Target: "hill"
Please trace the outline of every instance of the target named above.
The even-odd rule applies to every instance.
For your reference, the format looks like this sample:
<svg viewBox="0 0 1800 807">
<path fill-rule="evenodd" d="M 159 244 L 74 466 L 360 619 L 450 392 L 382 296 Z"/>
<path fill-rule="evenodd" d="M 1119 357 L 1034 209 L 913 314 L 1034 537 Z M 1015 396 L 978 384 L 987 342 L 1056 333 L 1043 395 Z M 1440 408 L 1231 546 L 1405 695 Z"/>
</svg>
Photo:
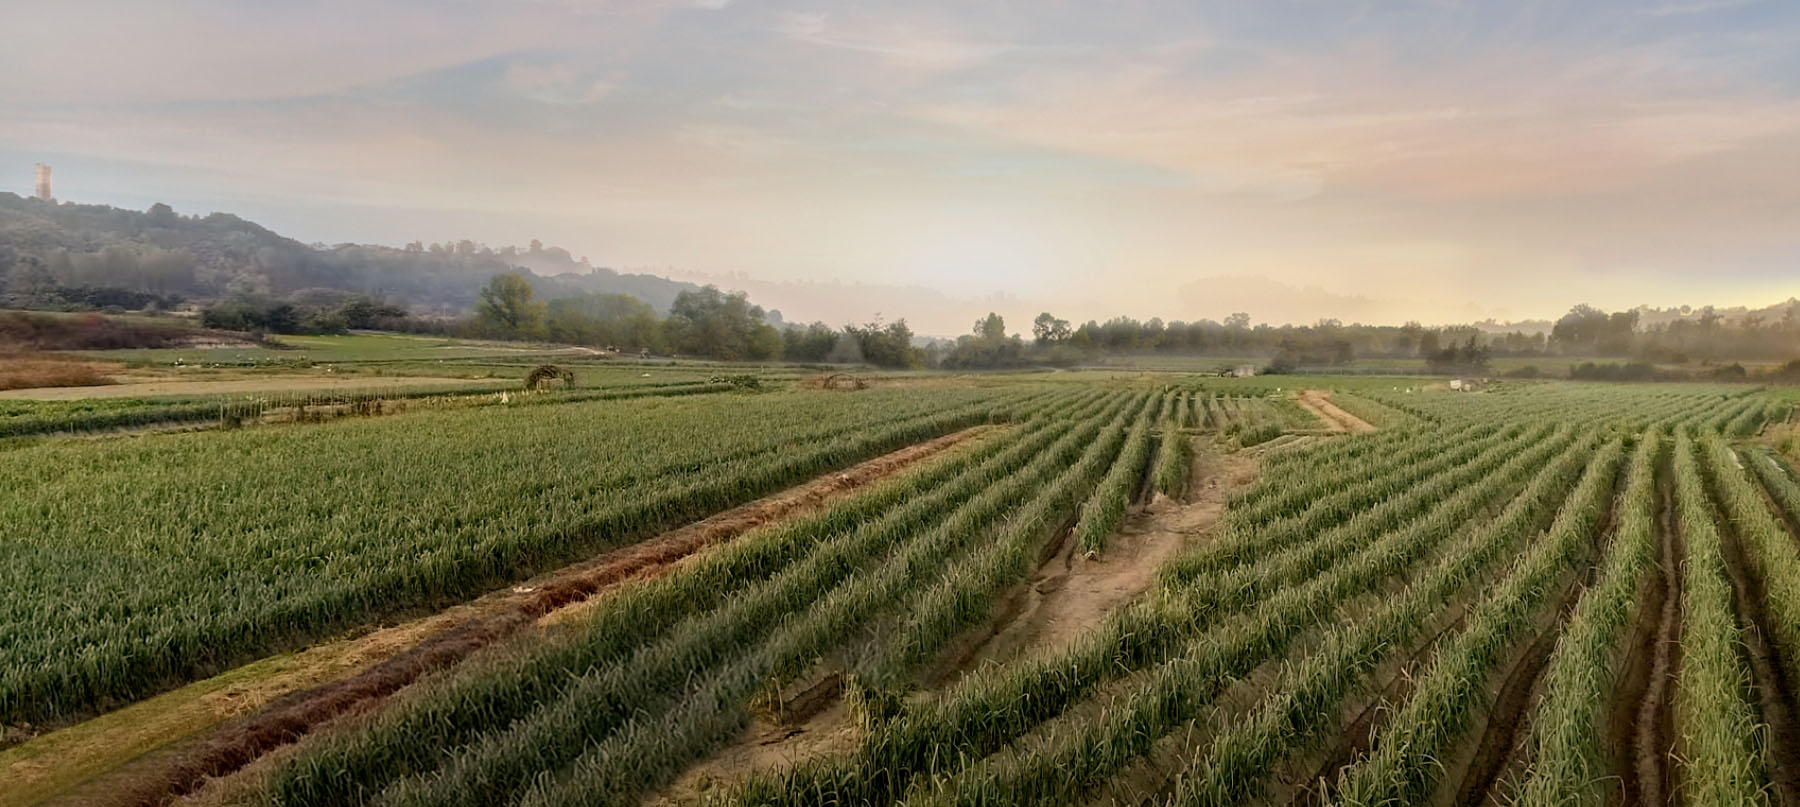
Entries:
<svg viewBox="0 0 1800 807">
<path fill-rule="evenodd" d="M 524 271 L 539 298 L 552 299 L 586 293 L 626 293 L 666 312 L 680 292 L 702 287 L 653 275 L 621 273 L 535 241 L 528 247 L 491 247 L 466 240 L 442 244 L 413 243 L 402 247 L 353 244 L 305 244 L 229 213 L 185 216 L 160 203 L 143 212 L 102 205 L 50 203 L 0 192 L 0 306 L 28 307 L 78 304 L 135 308 L 184 300 L 214 300 L 237 296 L 316 300 L 353 294 L 389 299 L 422 313 L 455 314 L 473 310 L 479 289 L 495 274 Z"/>
</svg>

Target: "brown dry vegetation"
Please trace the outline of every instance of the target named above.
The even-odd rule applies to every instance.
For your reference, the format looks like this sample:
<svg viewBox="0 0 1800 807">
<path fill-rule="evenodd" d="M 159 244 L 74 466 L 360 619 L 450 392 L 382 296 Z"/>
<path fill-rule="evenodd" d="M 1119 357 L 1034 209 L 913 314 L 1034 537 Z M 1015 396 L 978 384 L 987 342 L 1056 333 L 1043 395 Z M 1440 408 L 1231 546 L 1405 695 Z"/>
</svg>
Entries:
<svg viewBox="0 0 1800 807">
<path fill-rule="evenodd" d="M 97 350 L 181 347 L 196 339 L 229 342 L 233 344 L 250 344 L 241 334 L 197 328 L 178 321 L 154 322 L 134 321 L 94 314 L 73 315 L 0 310 L 0 350 Z"/>
<path fill-rule="evenodd" d="M 103 373 L 117 370 L 116 366 L 76 360 L 51 354 L 22 353 L 9 355 L 0 354 L 0 390 L 9 390 L 60 387 L 83 387 L 113 384 L 113 380 Z"/>
</svg>

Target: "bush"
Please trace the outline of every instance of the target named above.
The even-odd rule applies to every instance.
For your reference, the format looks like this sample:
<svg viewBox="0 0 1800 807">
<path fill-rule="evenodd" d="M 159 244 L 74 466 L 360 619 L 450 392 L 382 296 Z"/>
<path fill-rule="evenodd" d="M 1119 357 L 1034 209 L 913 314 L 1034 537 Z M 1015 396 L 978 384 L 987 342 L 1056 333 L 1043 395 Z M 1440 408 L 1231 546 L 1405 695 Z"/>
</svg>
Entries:
<svg viewBox="0 0 1800 807">
<path fill-rule="evenodd" d="M 1601 363 L 1587 362 L 1571 368 L 1569 378 L 1579 380 L 1608 381 L 1653 381 L 1661 379 L 1663 375 L 1655 366 L 1647 362 L 1615 363 Z"/>
</svg>

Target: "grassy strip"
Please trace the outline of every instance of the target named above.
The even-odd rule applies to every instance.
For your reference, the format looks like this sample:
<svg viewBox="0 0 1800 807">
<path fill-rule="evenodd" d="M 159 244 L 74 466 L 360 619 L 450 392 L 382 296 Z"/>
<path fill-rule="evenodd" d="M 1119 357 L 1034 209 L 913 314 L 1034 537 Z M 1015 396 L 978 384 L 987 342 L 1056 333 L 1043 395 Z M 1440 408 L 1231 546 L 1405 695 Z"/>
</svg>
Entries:
<svg viewBox="0 0 1800 807">
<path fill-rule="evenodd" d="M 1125 447 L 1092 494 L 1081 505 L 1079 519 L 1074 528 L 1078 546 L 1088 553 L 1098 553 L 1122 521 L 1131 500 L 1136 494 L 1151 448 L 1151 428 L 1154 421 L 1154 407 L 1146 406 L 1137 416 L 1125 441 Z"/>
<path fill-rule="evenodd" d="M 315 747 L 275 775 L 271 783 L 271 801 L 288 804 L 356 803 L 395 778 L 436 767 L 454 748 L 495 727 L 524 717 L 541 702 L 557 698 L 568 682 L 559 671 L 617 664 L 713 610 L 742 602 L 777 579 L 792 585 L 844 573 L 882 552 L 899 536 L 928 525 L 1024 468 L 1070 429 L 1059 417 L 1032 422 L 1014 441 L 996 441 L 962 466 L 946 467 L 852 499 L 806 521 L 753 533 L 676 574 L 613 595 L 577 637 L 469 666 L 452 677 L 422 689 L 400 707 L 388 710 L 371 723 Z M 1097 411 L 1104 401 L 1085 405 L 1079 412 Z"/>
<path fill-rule="evenodd" d="M 1407 464 L 1401 473 L 1383 474 L 1325 496 L 1300 515 L 1264 523 L 1228 521 L 1224 534 L 1183 553 L 1158 572 L 1165 584 L 1175 584 L 1234 569 L 1276 553 L 1315 542 L 1319 536 L 1359 518 L 1399 519 L 1420 512 L 1460 485 L 1471 482 L 1478 458 L 1492 458 L 1497 446 L 1520 445 L 1549 431 L 1546 425 L 1523 437 L 1525 429 L 1513 428 L 1440 454 L 1432 461 Z"/>
<path fill-rule="evenodd" d="M 942 545 L 922 546 L 908 565 L 886 568 L 870 578 L 854 580 L 849 590 L 825 606 L 826 617 L 813 616 L 780 634 L 745 668 L 722 672 L 718 686 L 701 685 L 702 697 L 685 699 L 669 716 L 639 716 L 631 726 L 587 752 L 564 775 L 540 778 L 520 804 L 536 807 L 624 802 L 662 783 L 740 729 L 745 715 L 741 702 L 760 678 L 788 679 L 797 668 L 811 666 L 824 649 L 842 643 L 843 637 L 891 602 L 917 580 L 929 578 L 933 564 L 943 565 L 950 554 Z M 993 596 L 1020 573 L 1020 560 L 1030 558 L 1025 548 L 1040 541 L 1044 532 L 1063 522 L 1079 500 L 1079 494 L 1099 480 L 1119 447 L 1119 429 L 1110 427 L 1089 443 L 1071 467 L 1062 456 L 1052 465 L 1063 469 L 1053 479 L 1029 479 L 1028 489 L 1039 491 L 1030 501 L 1010 514 L 998 541 L 978 552 L 970 562 L 948 565 L 939 584 L 907 610 L 915 616 L 902 629 L 894 644 L 914 650 L 902 658 L 924 657 L 989 610 Z"/>
</svg>

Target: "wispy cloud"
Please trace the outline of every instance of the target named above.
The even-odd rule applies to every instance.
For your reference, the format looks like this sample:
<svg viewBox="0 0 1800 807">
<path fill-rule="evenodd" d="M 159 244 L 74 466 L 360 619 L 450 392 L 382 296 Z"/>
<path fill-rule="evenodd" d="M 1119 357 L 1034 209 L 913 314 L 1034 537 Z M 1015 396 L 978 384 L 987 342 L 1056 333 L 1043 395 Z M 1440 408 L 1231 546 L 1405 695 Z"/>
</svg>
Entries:
<svg viewBox="0 0 1800 807">
<path fill-rule="evenodd" d="M 1750 5 L 1762 0 L 1694 0 L 1693 2 L 1677 3 L 1670 3 L 1642 9 L 1642 13 L 1654 16 L 1666 16 L 1696 14 Z"/>
</svg>

